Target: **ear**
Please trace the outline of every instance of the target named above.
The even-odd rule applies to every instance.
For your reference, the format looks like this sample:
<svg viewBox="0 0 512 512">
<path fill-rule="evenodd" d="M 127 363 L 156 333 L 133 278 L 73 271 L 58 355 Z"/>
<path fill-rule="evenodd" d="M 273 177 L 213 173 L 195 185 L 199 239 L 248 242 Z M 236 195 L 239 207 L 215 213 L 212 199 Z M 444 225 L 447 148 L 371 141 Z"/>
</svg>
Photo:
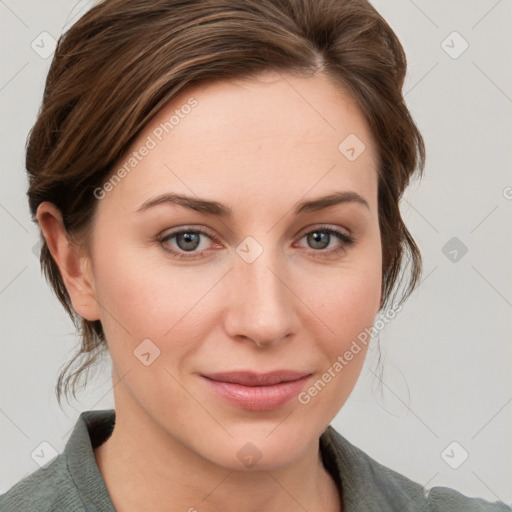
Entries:
<svg viewBox="0 0 512 512">
<path fill-rule="evenodd" d="M 100 319 L 100 309 L 97 301 L 91 262 L 88 256 L 70 241 L 63 223 L 61 212 L 53 203 L 43 202 L 38 207 L 36 216 L 50 252 L 59 269 L 73 306 L 76 313 L 87 320 L 92 321 Z"/>
</svg>

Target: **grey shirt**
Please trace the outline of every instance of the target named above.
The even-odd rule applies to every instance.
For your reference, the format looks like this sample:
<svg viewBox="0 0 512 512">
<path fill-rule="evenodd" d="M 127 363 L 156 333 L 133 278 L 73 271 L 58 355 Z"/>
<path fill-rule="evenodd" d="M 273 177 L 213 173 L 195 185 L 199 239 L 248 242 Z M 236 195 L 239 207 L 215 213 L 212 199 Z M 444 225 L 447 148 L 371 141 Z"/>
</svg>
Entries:
<svg viewBox="0 0 512 512">
<path fill-rule="evenodd" d="M 37 470 L 20 481 L 0 497 L 0 512 L 23 512 L 27 511 L 48 512 L 64 511 L 69 512 L 100 512 L 115 511 L 104 481 L 95 460 L 93 449 L 103 443 L 111 435 L 115 421 L 115 410 L 101 410 L 82 412 L 63 451 L 46 466 Z M 477 498 L 469 498 L 454 490 L 444 487 L 435 487 L 426 493 L 421 485 L 380 464 L 351 443 L 329 426 L 320 438 L 320 448 L 324 465 L 334 478 L 342 499 L 343 512 L 362 512 L 366 511 L 387 512 L 395 511 L 454 512 L 511 512 L 512 508 L 502 502 L 490 502 Z"/>
</svg>

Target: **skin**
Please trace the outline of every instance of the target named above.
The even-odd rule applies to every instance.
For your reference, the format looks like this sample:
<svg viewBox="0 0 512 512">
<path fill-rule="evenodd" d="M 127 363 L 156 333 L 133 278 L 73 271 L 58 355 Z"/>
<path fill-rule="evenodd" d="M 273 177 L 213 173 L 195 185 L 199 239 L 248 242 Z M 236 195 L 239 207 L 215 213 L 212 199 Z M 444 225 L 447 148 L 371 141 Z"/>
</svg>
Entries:
<svg viewBox="0 0 512 512">
<path fill-rule="evenodd" d="M 69 243 L 58 211 L 51 203 L 40 204 L 37 216 L 52 254 L 63 274 L 75 311 L 88 320 L 101 319 L 112 361 L 116 422 L 112 436 L 94 453 L 117 511 L 148 510 L 249 511 L 340 510 L 341 504 L 334 482 L 319 458 L 319 437 L 345 403 L 358 379 L 366 352 L 364 347 L 307 405 L 295 399 L 272 411 L 246 411 L 227 402 L 212 391 L 200 373 L 242 370 L 265 372 L 287 368 L 311 373 L 305 391 L 349 348 L 360 332 L 372 326 L 380 305 L 382 264 L 377 202 L 377 152 L 363 115 L 347 92 L 320 73 L 307 78 L 268 72 L 255 79 L 217 82 L 185 90 L 158 113 L 129 150 L 137 150 L 159 125 L 192 97 L 199 103 L 99 202 L 89 241 L 89 254 Z M 166 192 L 216 201 L 232 209 L 232 216 L 224 218 L 167 202 L 138 212 L 141 204 Z M 160 240 L 178 227 L 203 228 L 213 238 L 202 237 L 193 259 L 178 259 L 165 248 L 188 254 L 176 237 Z M 295 215 L 295 204 L 347 190 L 359 194 L 368 204 L 348 201 Z M 353 237 L 354 243 L 345 245 L 332 235 L 323 250 L 306 235 L 323 225 Z M 352 162 L 337 147 L 349 134 L 355 134 L 367 148 Z M 161 354 L 146 367 L 133 353 L 146 338 L 159 348 Z M 237 253 L 237 248 L 250 235 L 264 251 L 250 264 Z M 254 466 L 248 468 L 236 454 L 250 441 L 262 456 Z"/>
</svg>

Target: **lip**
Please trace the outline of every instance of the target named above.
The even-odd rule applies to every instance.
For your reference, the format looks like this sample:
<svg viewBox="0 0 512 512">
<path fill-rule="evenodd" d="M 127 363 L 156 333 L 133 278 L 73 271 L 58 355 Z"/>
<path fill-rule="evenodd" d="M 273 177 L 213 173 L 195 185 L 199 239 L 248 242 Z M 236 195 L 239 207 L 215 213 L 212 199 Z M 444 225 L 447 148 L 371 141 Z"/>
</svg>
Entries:
<svg viewBox="0 0 512 512">
<path fill-rule="evenodd" d="M 246 410 L 257 411 L 267 411 L 274 410 L 284 405 L 300 393 L 312 373 L 301 372 L 290 370 L 280 370 L 261 374 L 248 371 L 228 372 L 209 374 L 201 374 L 201 376 L 215 393 L 225 399 L 233 405 Z"/>
</svg>

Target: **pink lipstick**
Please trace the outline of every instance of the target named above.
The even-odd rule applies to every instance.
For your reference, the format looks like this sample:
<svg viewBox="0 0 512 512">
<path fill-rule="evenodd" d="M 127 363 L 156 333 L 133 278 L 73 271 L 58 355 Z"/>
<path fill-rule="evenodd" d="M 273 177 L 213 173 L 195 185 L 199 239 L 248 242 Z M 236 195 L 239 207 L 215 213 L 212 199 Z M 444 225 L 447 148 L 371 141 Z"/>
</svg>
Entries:
<svg viewBox="0 0 512 512">
<path fill-rule="evenodd" d="M 311 375 L 310 373 L 287 370 L 280 370 L 261 374 L 247 371 L 206 374 L 201 375 L 214 392 L 225 399 L 234 406 L 247 410 L 256 411 L 268 411 L 276 409 L 282 406 L 298 395 Z"/>
</svg>

